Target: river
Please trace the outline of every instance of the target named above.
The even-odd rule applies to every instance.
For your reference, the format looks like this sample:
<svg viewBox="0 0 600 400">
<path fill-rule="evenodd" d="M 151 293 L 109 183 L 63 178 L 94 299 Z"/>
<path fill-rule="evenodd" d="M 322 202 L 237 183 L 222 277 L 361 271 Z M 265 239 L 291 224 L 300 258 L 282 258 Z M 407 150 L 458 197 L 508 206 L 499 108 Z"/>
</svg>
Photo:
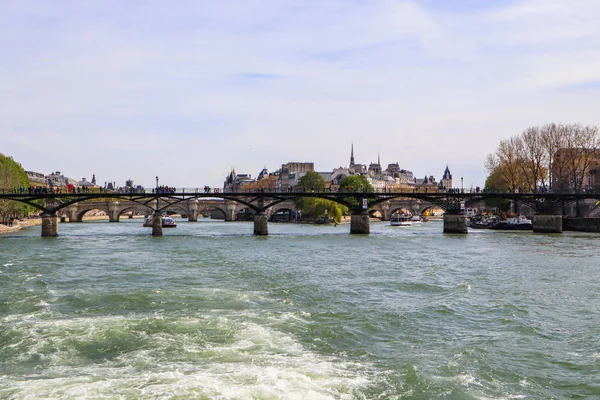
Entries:
<svg viewBox="0 0 600 400">
<path fill-rule="evenodd" d="M 165 229 L 163 237 L 152 237 L 141 220 L 123 220 L 119 223 L 93 222 L 60 225 L 58 238 L 41 238 L 39 226 L 0 236 L 0 399 L 531 399 L 600 398 L 600 234 L 569 232 L 543 235 L 524 232 L 471 231 L 468 235 L 443 235 L 441 220 L 410 227 L 390 227 L 388 223 L 371 223 L 371 235 L 349 235 L 349 225 L 323 226 L 269 223 L 269 237 L 252 236 L 252 223 L 203 220 L 196 223 L 181 221 L 176 229 Z"/>
</svg>

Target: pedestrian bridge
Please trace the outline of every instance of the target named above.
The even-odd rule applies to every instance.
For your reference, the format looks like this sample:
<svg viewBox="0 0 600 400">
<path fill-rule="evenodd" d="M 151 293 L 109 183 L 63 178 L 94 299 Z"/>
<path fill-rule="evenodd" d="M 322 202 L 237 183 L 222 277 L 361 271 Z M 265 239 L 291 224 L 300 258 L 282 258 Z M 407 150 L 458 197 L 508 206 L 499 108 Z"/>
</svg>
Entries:
<svg viewBox="0 0 600 400">
<path fill-rule="evenodd" d="M 378 212 L 382 219 L 387 219 L 396 209 L 406 209 L 412 213 L 421 213 L 426 209 L 436 207 L 444 210 L 444 233 L 467 233 L 467 220 L 462 210 L 472 204 L 491 198 L 508 199 L 515 203 L 525 204 L 538 212 L 534 219 L 534 230 L 542 232 L 562 232 L 562 216 L 565 204 L 590 199 L 599 200 L 600 196 L 593 193 L 569 193 L 563 194 L 543 193 L 440 193 L 396 192 L 370 193 L 366 192 L 266 192 L 260 191 L 239 193 L 164 193 L 160 192 L 146 193 L 30 193 L 8 192 L 0 193 L 0 200 L 11 200 L 27 204 L 43 212 L 42 221 L 42 236 L 58 236 L 58 215 L 64 215 L 72 222 L 81 221 L 84 214 L 92 209 L 104 210 L 115 223 L 125 212 L 132 211 L 154 216 L 152 235 L 162 235 L 161 218 L 162 213 L 170 210 L 187 215 L 190 221 L 197 221 L 198 215 L 207 210 L 219 210 L 227 221 L 234 221 L 242 208 L 252 209 L 255 235 L 268 235 L 268 218 L 270 213 L 290 206 L 295 198 L 312 197 L 330 200 L 348 207 L 351 213 L 350 233 L 369 234 L 369 213 Z"/>
</svg>

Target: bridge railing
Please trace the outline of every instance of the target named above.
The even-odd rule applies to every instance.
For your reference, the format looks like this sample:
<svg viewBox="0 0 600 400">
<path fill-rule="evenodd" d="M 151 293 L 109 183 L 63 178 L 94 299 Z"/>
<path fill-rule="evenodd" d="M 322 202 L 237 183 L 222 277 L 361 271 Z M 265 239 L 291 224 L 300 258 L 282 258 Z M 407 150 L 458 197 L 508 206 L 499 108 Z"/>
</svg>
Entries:
<svg viewBox="0 0 600 400">
<path fill-rule="evenodd" d="M 71 191 L 64 187 L 34 187 L 0 188 L 0 194 L 66 194 L 71 193 L 75 194 L 98 193 L 123 194 L 191 194 L 195 195 L 200 194 L 254 193 L 309 193 L 314 191 L 299 187 L 282 189 L 283 188 L 257 188 L 237 190 L 214 188 L 207 186 L 199 188 L 182 187 L 178 188 L 176 187 L 142 188 L 130 188 L 124 187 L 113 189 L 108 189 L 101 187 L 89 188 L 85 187 L 73 188 Z M 508 196 L 513 193 L 500 193 L 470 188 L 466 189 L 454 188 L 446 190 L 442 190 L 423 188 L 403 188 L 396 190 L 387 187 L 386 189 L 376 190 L 375 193 L 382 193 L 433 194 L 437 193 L 460 194 L 500 194 Z M 535 192 L 515 191 L 514 194 L 563 194 L 567 195 L 578 194 L 586 194 L 593 195 L 597 193 L 594 188 L 590 187 L 576 190 L 539 191 Z M 341 193 L 346 191 L 342 189 L 338 191 L 334 191 L 330 189 L 326 189 L 321 193 Z"/>
</svg>

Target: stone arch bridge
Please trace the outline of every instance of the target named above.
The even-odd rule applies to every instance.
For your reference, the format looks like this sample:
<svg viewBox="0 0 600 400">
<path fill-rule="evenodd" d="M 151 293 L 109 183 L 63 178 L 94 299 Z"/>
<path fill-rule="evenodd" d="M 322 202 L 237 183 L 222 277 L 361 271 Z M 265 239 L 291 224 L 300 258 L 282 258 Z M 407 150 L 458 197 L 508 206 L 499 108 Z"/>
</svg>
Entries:
<svg viewBox="0 0 600 400">
<path fill-rule="evenodd" d="M 70 222 L 81 222 L 86 213 L 93 210 L 99 210 L 105 212 L 108 216 L 110 222 L 119 222 L 121 216 L 128 212 L 132 212 L 145 215 L 150 216 L 155 212 L 156 202 L 155 200 L 152 205 L 140 203 L 135 201 L 119 200 L 115 201 L 109 200 L 102 200 L 100 201 L 91 201 L 72 204 L 62 209 L 61 214 L 67 217 Z M 192 222 L 197 221 L 199 216 L 207 212 L 214 210 L 222 211 L 227 220 L 227 211 L 233 207 L 225 201 L 218 199 L 203 200 L 191 199 L 175 203 L 159 199 L 158 204 L 158 208 L 165 212 L 173 212 L 184 215 Z M 237 208 L 234 204 L 233 211 Z"/>
<path fill-rule="evenodd" d="M 107 214 L 110 222 L 118 222 L 123 215 L 129 212 L 150 216 L 154 211 L 155 201 L 153 206 L 141 204 L 135 201 L 119 200 L 115 201 L 107 200 L 75 203 L 63 208 L 60 214 L 67 218 L 69 222 L 81 222 L 85 214 L 94 210 L 100 210 Z M 166 212 L 173 212 L 186 216 L 190 222 L 196 222 L 201 214 L 216 210 L 223 214 L 226 221 L 234 221 L 238 219 L 238 213 L 248 207 L 243 204 L 228 200 L 216 199 L 190 199 L 173 204 L 163 200 L 159 200 L 159 208 Z M 409 211 L 412 215 L 422 215 L 426 210 L 438 207 L 430 203 L 415 199 L 401 200 L 393 199 L 373 206 L 367 210 L 372 216 L 376 216 L 384 221 L 388 221 L 393 213 L 399 210 Z M 286 210 L 296 211 L 296 208 L 293 201 L 287 200 L 272 206 L 266 210 L 267 217 L 279 211 Z"/>
</svg>

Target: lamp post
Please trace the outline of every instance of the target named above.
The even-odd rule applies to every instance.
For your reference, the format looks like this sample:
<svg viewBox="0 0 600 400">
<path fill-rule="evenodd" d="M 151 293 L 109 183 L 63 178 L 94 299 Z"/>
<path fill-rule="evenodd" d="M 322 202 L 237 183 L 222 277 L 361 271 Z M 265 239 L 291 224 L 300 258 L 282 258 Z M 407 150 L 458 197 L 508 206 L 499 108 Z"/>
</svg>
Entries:
<svg viewBox="0 0 600 400">
<path fill-rule="evenodd" d="M 463 186 L 463 177 L 461 177 L 461 193 L 464 193 Z"/>
<path fill-rule="evenodd" d="M 159 182 L 159 178 L 160 177 L 156 176 L 156 187 L 158 190 Z"/>
</svg>

